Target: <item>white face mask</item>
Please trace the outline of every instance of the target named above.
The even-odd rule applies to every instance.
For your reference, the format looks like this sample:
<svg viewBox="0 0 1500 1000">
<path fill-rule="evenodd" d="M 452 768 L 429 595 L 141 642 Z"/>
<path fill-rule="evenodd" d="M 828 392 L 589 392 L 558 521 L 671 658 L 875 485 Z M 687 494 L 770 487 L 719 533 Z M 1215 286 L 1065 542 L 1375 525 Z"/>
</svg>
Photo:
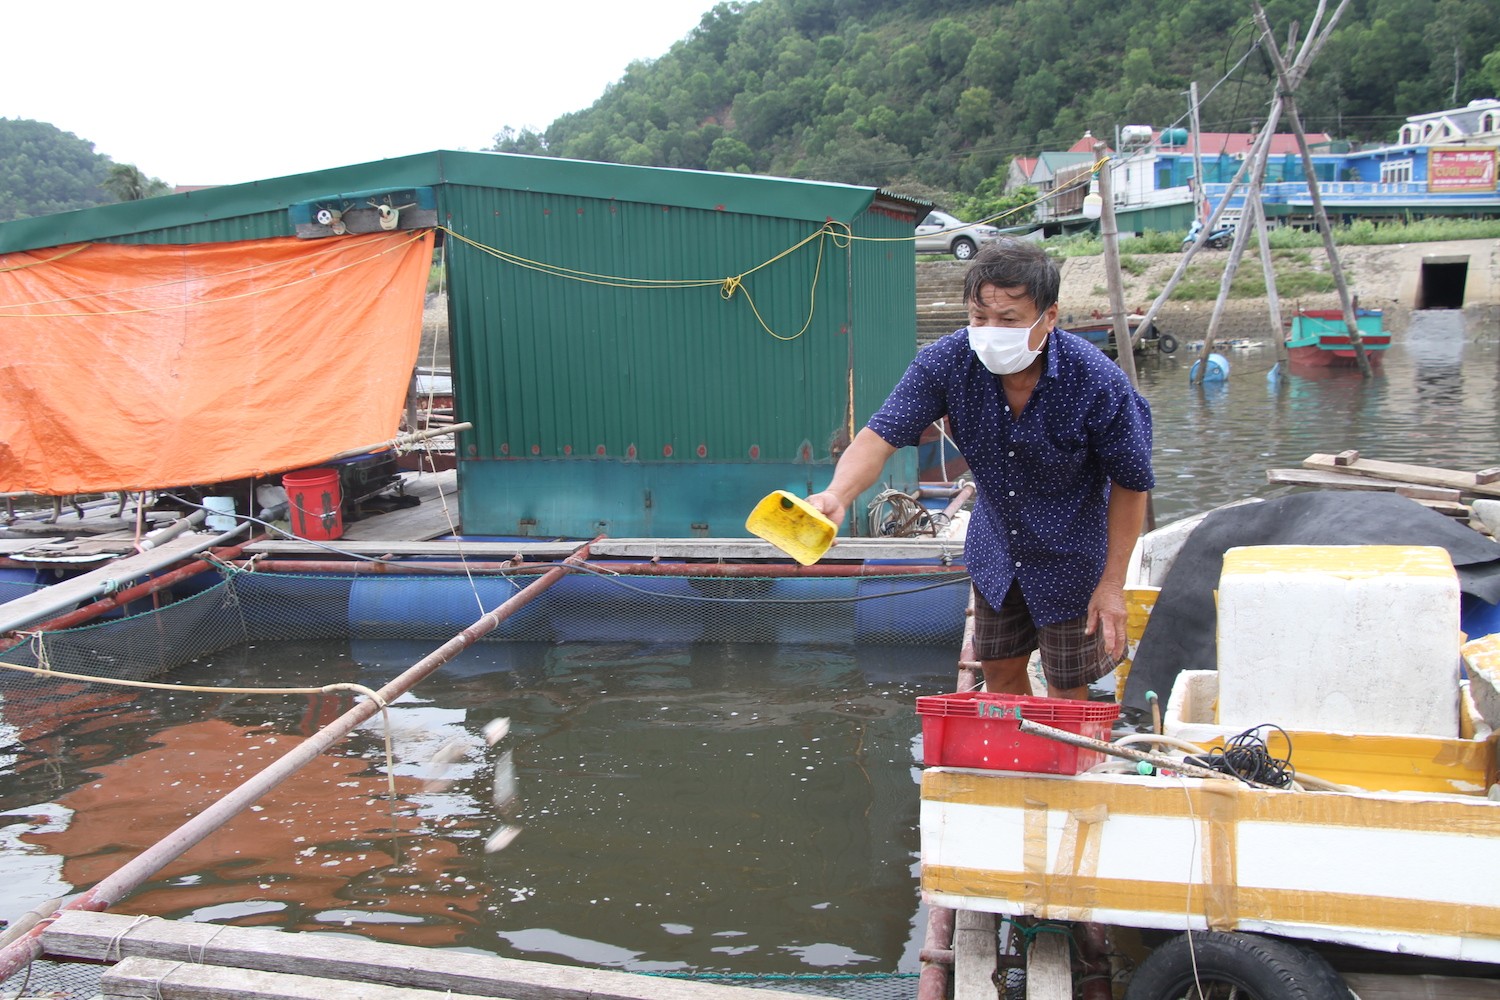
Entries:
<svg viewBox="0 0 1500 1000">
<path fill-rule="evenodd" d="M 1016 373 L 1025 370 L 1039 355 L 1042 348 L 1032 349 L 1028 346 L 1030 334 L 1042 317 L 1040 316 L 1027 328 L 971 326 L 967 329 L 970 347 L 981 362 L 990 372 L 1001 375 Z"/>
</svg>

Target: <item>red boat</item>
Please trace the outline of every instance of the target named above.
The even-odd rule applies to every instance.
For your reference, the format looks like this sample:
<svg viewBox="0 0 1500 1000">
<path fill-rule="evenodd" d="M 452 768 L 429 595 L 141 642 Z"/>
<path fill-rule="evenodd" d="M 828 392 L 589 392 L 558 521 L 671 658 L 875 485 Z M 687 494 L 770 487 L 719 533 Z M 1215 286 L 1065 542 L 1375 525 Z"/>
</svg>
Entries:
<svg viewBox="0 0 1500 1000">
<path fill-rule="evenodd" d="M 1356 357 L 1341 310 L 1299 310 L 1291 319 L 1286 345 L 1290 362 L 1310 366 L 1347 366 L 1356 364 Z M 1372 365 L 1380 364 L 1383 352 L 1389 348 L 1392 337 L 1383 331 L 1383 314 L 1381 310 L 1356 309 L 1356 323 L 1363 346 Z"/>
</svg>

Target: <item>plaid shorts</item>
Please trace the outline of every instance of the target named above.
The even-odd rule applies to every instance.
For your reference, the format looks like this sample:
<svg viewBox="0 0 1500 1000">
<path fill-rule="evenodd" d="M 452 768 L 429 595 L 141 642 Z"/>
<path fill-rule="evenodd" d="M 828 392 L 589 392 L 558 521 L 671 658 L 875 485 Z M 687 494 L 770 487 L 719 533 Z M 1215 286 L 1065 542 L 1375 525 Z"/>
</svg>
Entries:
<svg viewBox="0 0 1500 1000">
<path fill-rule="evenodd" d="M 1035 626 L 1018 584 L 1014 581 L 998 609 L 994 608 L 978 590 L 974 588 L 974 645 L 977 658 L 982 661 L 1027 656 L 1040 647 L 1043 672 L 1050 686 L 1059 689 L 1077 688 L 1093 682 L 1113 670 L 1118 661 L 1105 648 L 1101 628 L 1091 635 L 1086 634 L 1087 615 L 1048 625 Z"/>
</svg>

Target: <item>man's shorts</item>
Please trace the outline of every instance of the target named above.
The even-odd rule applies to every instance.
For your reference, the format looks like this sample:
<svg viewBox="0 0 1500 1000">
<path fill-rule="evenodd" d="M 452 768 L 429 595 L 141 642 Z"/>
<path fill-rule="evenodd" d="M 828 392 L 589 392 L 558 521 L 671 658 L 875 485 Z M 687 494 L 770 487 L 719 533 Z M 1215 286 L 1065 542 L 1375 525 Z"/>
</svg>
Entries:
<svg viewBox="0 0 1500 1000">
<path fill-rule="evenodd" d="M 995 609 L 975 587 L 974 645 L 977 658 L 982 661 L 1027 656 L 1040 647 L 1043 673 L 1053 689 L 1072 689 L 1091 683 L 1113 670 L 1118 661 L 1105 649 L 1102 627 L 1086 635 L 1087 615 L 1040 627 L 1035 626 L 1018 584 L 1014 581 L 999 608 Z"/>
</svg>

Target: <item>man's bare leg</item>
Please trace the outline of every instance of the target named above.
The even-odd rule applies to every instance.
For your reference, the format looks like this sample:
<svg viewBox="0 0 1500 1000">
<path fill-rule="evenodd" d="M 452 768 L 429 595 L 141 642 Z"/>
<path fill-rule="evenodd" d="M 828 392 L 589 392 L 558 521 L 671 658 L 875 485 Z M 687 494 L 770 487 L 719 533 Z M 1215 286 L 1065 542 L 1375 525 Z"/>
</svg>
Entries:
<svg viewBox="0 0 1500 1000">
<path fill-rule="evenodd" d="M 1020 695 L 1028 695 L 1032 693 L 1027 667 L 1030 657 L 1025 656 L 979 661 L 984 674 L 985 692 L 995 694 Z"/>
</svg>

